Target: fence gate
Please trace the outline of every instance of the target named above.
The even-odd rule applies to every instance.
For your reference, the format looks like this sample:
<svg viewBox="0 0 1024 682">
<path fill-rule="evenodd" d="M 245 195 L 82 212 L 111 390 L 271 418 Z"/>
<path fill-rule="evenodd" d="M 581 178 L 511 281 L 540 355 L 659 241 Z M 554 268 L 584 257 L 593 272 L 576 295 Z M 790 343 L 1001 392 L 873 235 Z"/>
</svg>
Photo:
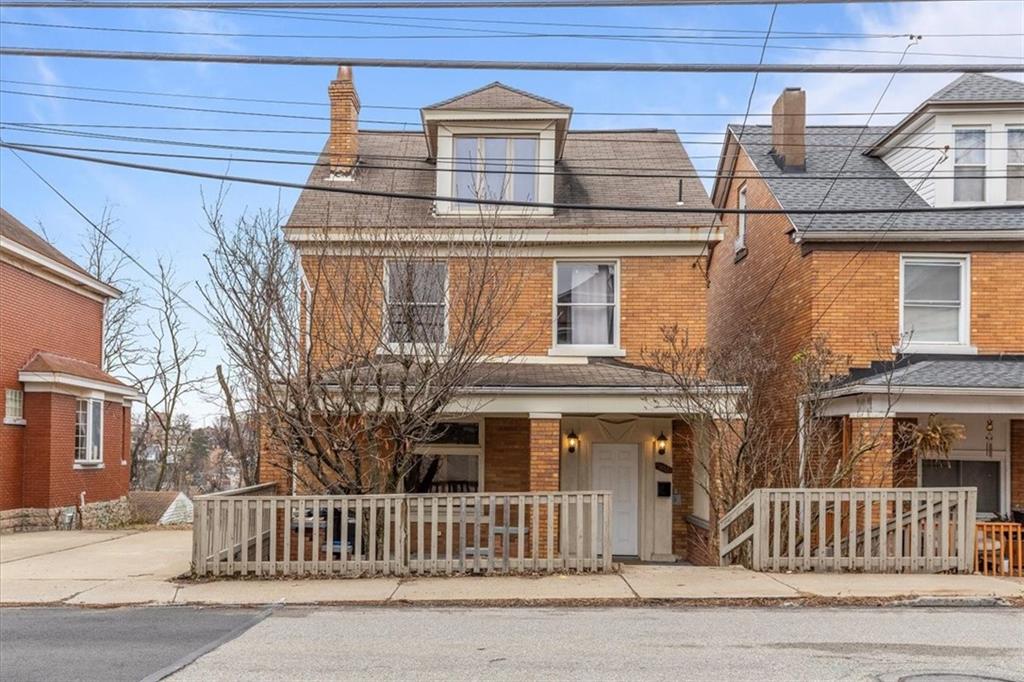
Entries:
<svg viewBox="0 0 1024 682">
<path fill-rule="evenodd" d="M 757 489 L 722 517 L 718 525 L 720 564 L 740 563 L 761 571 L 857 571 L 875 573 L 973 571 L 975 540 L 976 488 L 865 488 Z"/>
</svg>

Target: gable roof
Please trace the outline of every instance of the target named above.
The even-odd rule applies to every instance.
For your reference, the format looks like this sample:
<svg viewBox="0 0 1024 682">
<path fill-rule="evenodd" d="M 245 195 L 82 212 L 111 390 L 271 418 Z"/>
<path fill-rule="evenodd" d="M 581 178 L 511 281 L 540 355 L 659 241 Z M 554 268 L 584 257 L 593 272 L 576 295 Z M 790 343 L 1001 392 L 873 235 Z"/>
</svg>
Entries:
<svg viewBox="0 0 1024 682">
<path fill-rule="evenodd" d="M 962 75 L 946 86 L 934 93 L 926 102 L 1001 102 L 1024 101 L 1024 82 L 1015 81 L 978 73 L 968 73 Z"/>
<path fill-rule="evenodd" d="M 740 143 L 782 207 L 787 210 L 878 208 L 929 208 L 927 204 L 908 183 L 879 158 L 866 155 L 851 147 L 865 147 L 891 129 L 878 126 L 807 126 L 806 131 L 807 152 L 805 169 L 801 171 L 781 170 L 770 153 L 772 146 L 771 125 L 740 126 L 730 125 L 727 132 Z M 809 232 L 826 238 L 830 232 L 863 232 L 866 238 L 878 238 L 881 230 L 887 233 L 934 231 L 939 238 L 942 232 L 989 230 L 1021 231 L 1021 207 L 1008 207 L 1000 210 L 978 212 L 845 214 L 789 215 L 789 219 L 804 239 Z M 841 172 L 843 177 L 834 184 L 832 179 Z"/>
<path fill-rule="evenodd" d="M 685 206 L 711 208 L 711 203 L 675 130 L 628 130 L 568 131 L 562 160 L 555 164 L 554 203 L 676 207 L 681 179 Z M 435 193 L 436 166 L 427 160 L 426 138 L 419 132 L 359 131 L 360 164 L 350 181 L 341 184 L 327 179 L 328 157 L 323 153 L 309 175 L 309 186 L 352 188 L 423 195 L 432 199 L 401 199 L 355 195 L 306 189 L 301 192 L 285 229 L 337 227 L 418 227 L 467 227 L 466 217 L 433 215 L 432 206 Z M 665 227 L 707 230 L 713 218 L 711 214 L 642 213 L 604 210 L 555 209 L 552 216 L 541 218 L 504 213 L 488 221 L 499 227 L 534 229 L 605 227 L 610 228 Z M 656 168 L 660 177 L 642 177 Z M 671 176 L 677 170 L 679 178 Z"/>
<path fill-rule="evenodd" d="M 4 209 L 0 207 L 0 236 L 57 265 L 57 273 L 73 280 L 78 284 L 82 284 L 106 297 L 116 297 L 121 293 L 115 288 L 98 279 Z M 61 267 L 67 269 L 60 273 Z M 53 266 L 45 266 L 52 270 Z"/>
<path fill-rule="evenodd" d="M 872 154 L 880 153 L 886 143 L 893 139 L 898 133 L 909 126 L 929 108 L 965 105 L 987 105 L 992 106 L 1024 104 L 1024 82 L 1017 81 L 976 73 L 968 73 L 962 75 L 927 98 L 910 113 L 876 140 L 867 153 Z"/>
<path fill-rule="evenodd" d="M 546 110 L 553 109 L 571 111 L 571 107 L 562 103 L 511 87 L 498 81 L 494 82 L 423 108 L 425 110 L 470 110 L 491 111 L 514 110 Z"/>
</svg>

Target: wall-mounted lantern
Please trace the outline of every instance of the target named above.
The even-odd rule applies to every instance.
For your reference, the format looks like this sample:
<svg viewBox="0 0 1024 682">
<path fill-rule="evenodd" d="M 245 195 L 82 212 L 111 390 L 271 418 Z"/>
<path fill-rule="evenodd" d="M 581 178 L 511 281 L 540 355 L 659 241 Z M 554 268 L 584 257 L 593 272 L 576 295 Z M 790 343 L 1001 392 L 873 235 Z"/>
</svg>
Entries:
<svg viewBox="0 0 1024 682">
<path fill-rule="evenodd" d="M 662 430 L 659 434 L 656 440 L 657 454 L 660 455 L 665 455 L 667 448 L 667 438 Z"/>
<path fill-rule="evenodd" d="M 571 454 L 575 453 L 578 445 L 579 441 L 577 434 L 572 429 L 567 436 L 568 446 L 567 452 Z"/>
</svg>

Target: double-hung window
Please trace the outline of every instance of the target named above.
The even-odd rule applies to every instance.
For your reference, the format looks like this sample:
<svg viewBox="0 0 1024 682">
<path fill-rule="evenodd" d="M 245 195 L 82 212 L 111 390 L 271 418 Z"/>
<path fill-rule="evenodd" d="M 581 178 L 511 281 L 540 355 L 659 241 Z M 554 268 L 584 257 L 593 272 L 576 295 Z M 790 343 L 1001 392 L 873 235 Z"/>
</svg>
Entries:
<svg viewBox="0 0 1024 682">
<path fill-rule="evenodd" d="M 447 264 L 441 261 L 419 260 L 386 261 L 386 337 L 389 344 L 405 347 L 424 344 L 435 345 L 444 343 L 447 335 Z"/>
<path fill-rule="evenodd" d="M 5 394 L 5 409 L 4 422 L 8 424 L 24 424 L 24 395 L 22 391 L 17 389 L 6 389 Z"/>
<path fill-rule="evenodd" d="M 1007 178 L 1006 195 L 1007 201 L 1019 202 L 1024 200 L 1024 126 L 1007 128 Z"/>
<path fill-rule="evenodd" d="M 76 399 L 74 455 L 75 464 L 84 464 L 93 465 L 102 463 L 103 419 L 103 401 L 98 399 Z"/>
<path fill-rule="evenodd" d="M 986 165 L 986 130 L 982 128 L 962 128 L 954 130 L 954 202 L 980 202 L 985 200 Z"/>
<path fill-rule="evenodd" d="M 481 421 L 443 422 L 435 426 L 433 435 L 428 438 L 427 442 L 418 448 L 419 457 L 410 473 L 407 489 L 417 486 L 422 492 L 439 493 L 467 493 L 479 492 L 482 488 L 482 472 L 483 446 Z"/>
<path fill-rule="evenodd" d="M 737 216 L 737 233 L 734 248 L 736 254 L 740 254 L 746 247 L 745 243 L 747 227 L 747 217 L 745 213 L 739 213 Z M 747 206 L 747 188 L 744 186 L 739 189 L 738 195 L 737 208 L 742 211 L 746 210 Z"/>
<path fill-rule="evenodd" d="M 454 177 L 454 196 L 458 198 L 534 202 L 538 201 L 538 177 L 537 173 L 539 138 L 535 136 L 455 136 L 454 141 L 455 168 Z"/>
<path fill-rule="evenodd" d="M 968 344 L 968 316 L 967 303 L 969 299 L 968 286 L 967 259 L 963 257 L 929 257 L 905 256 L 902 260 L 902 291 L 901 336 L 912 345 L 925 344 L 963 345 Z"/>
<path fill-rule="evenodd" d="M 618 343 L 618 320 L 616 274 L 616 264 L 612 262 L 557 262 L 556 267 L 556 293 L 555 306 L 556 328 L 556 346 L 585 346 L 616 347 Z"/>
</svg>

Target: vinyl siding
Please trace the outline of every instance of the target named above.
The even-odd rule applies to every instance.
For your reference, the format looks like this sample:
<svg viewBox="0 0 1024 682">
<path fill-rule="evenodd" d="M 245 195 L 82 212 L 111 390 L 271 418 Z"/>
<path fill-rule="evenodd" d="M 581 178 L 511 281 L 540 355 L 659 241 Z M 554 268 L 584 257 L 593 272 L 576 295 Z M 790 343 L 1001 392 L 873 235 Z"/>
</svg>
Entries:
<svg viewBox="0 0 1024 682">
<path fill-rule="evenodd" d="M 930 119 L 927 123 L 915 130 L 913 135 L 900 141 L 901 146 L 882 157 L 883 161 L 906 181 L 908 185 L 916 191 L 923 200 L 931 206 L 935 206 L 935 181 L 931 178 L 921 181 L 921 176 L 927 175 L 935 164 L 937 159 L 935 150 L 934 119 Z"/>
</svg>

